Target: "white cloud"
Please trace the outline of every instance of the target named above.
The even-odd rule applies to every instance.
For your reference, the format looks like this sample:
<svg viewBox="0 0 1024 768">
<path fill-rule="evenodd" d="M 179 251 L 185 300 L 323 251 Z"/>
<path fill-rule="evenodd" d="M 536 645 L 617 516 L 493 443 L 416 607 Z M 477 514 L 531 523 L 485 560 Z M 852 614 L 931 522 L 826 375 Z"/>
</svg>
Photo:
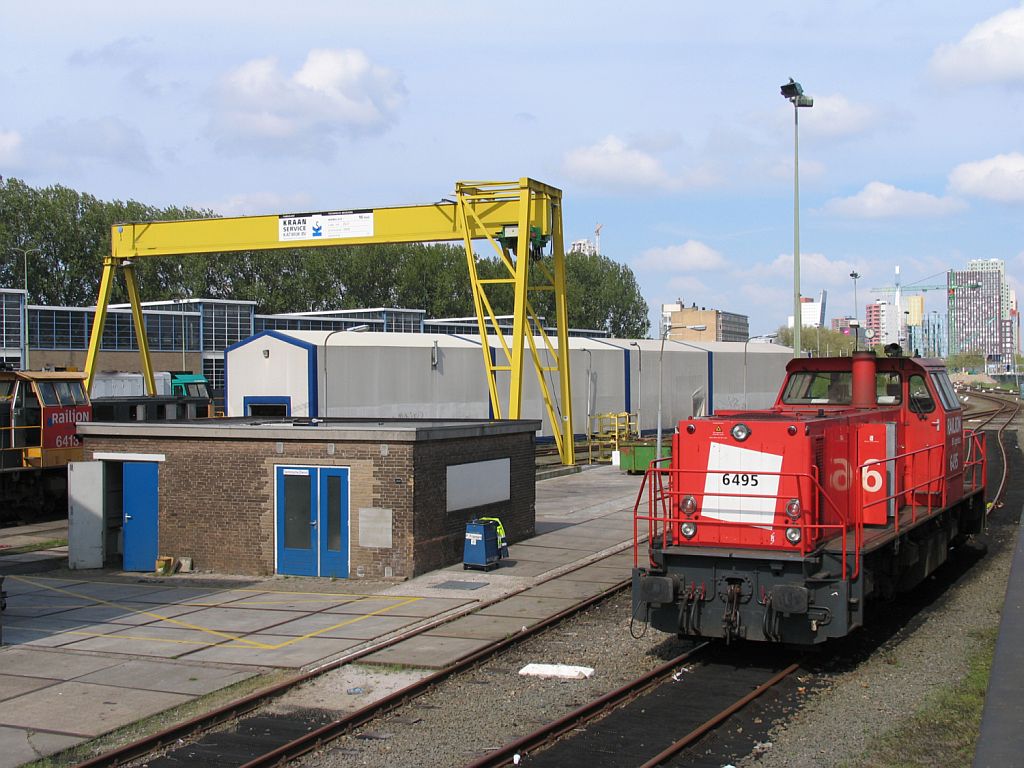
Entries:
<svg viewBox="0 0 1024 768">
<path fill-rule="evenodd" d="M 596 187 L 620 189 L 625 188 L 640 189 L 667 189 L 674 185 L 670 176 L 653 156 L 629 145 L 615 135 L 609 135 L 595 144 L 571 150 L 566 154 L 563 164 L 565 172 L 577 182 Z"/>
<path fill-rule="evenodd" d="M 635 262 L 636 268 L 646 270 L 658 270 L 666 272 L 680 272 L 703 271 L 722 268 L 727 265 L 724 257 L 717 251 L 705 244 L 694 240 L 689 240 L 682 244 L 650 249 L 644 252 Z"/>
<path fill-rule="evenodd" d="M 962 210 L 965 206 L 963 201 L 950 197 L 939 197 L 926 193 L 900 189 L 892 185 L 876 181 L 868 183 L 858 194 L 845 198 L 834 198 L 826 203 L 823 210 L 839 217 L 869 219 L 924 217 L 936 217 Z"/>
<path fill-rule="evenodd" d="M 1018 153 L 1001 154 L 985 160 L 958 165 L 951 173 L 949 180 L 951 190 L 960 194 L 973 196 L 1001 202 L 1024 202 L 1024 154 Z"/>
<path fill-rule="evenodd" d="M 874 108 L 866 105 L 852 103 L 841 94 L 821 97 L 815 97 L 815 102 L 811 112 L 801 122 L 801 129 L 805 126 L 809 134 L 836 138 L 850 136 L 862 133 L 871 128 L 876 122 L 878 113 Z"/>
<path fill-rule="evenodd" d="M 333 154 L 336 137 L 368 135 L 383 132 L 395 122 L 406 92 L 400 75 L 393 70 L 374 64 L 362 51 L 354 49 L 336 50 L 316 49 L 309 52 L 303 65 L 293 73 L 282 72 L 276 58 L 252 59 L 224 77 L 218 89 L 211 128 L 221 147 L 228 150 L 272 149 L 276 152 L 295 155 Z"/>
<path fill-rule="evenodd" d="M 844 260 L 831 260 L 822 253 L 814 252 L 800 252 L 801 291 L 803 295 L 816 295 L 821 286 L 828 287 L 850 284 L 849 273 L 855 268 L 853 264 Z M 740 279 L 756 278 L 757 282 L 751 285 L 764 287 L 767 280 L 780 279 L 792 283 L 793 269 L 793 257 L 791 253 L 778 255 L 772 262 L 759 264 L 737 276 Z M 792 287 L 789 296 L 792 301 Z"/>
<path fill-rule="evenodd" d="M 0 131 L 0 165 L 15 164 L 19 159 L 22 142 L 21 135 L 16 131 Z"/>
<path fill-rule="evenodd" d="M 984 83 L 1003 83 L 1024 82 L 1024 5 L 1003 12 L 974 26 L 959 42 L 940 46 L 933 55 L 931 62 L 931 70 L 942 79 L 959 84 Z"/>
</svg>

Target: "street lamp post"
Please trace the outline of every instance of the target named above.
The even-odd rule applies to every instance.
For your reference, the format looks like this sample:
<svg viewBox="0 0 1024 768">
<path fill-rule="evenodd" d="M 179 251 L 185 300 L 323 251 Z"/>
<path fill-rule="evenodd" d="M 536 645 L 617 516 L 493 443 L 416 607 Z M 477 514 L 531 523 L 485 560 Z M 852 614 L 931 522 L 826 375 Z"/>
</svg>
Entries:
<svg viewBox="0 0 1024 768">
<path fill-rule="evenodd" d="M 639 342 L 633 341 L 628 344 L 632 347 L 636 347 L 638 355 L 638 376 L 637 387 L 638 391 L 637 398 L 637 431 L 638 437 L 642 435 L 642 427 L 641 423 L 642 411 L 642 351 Z"/>
<path fill-rule="evenodd" d="M 848 275 L 853 279 L 854 293 L 854 306 L 855 312 L 854 319 L 859 323 L 859 311 L 857 295 L 857 280 L 862 276 L 854 270 Z M 855 352 L 856 351 L 856 344 L 855 347 Z"/>
<path fill-rule="evenodd" d="M 41 253 L 41 248 L 36 247 L 30 248 L 18 248 L 16 247 L 12 249 L 22 253 L 23 257 L 24 300 L 22 324 L 23 345 L 22 352 L 22 370 L 28 370 L 30 366 L 29 320 L 28 301 L 29 296 L 28 291 L 28 254 L 34 252 Z"/>
<path fill-rule="evenodd" d="M 662 459 L 662 415 L 663 393 L 663 356 L 665 340 L 672 328 L 672 323 L 665 323 L 661 331 L 661 339 L 658 362 L 658 375 L 659 381 L 657 415 L 656 448 L 656 460 Z M 686 325 L 679 328 L 690 330 L 699 331 L 706 331 L 707 325 Z M 685 342 L 678 342 L 685 345 Z"/>
<path fill-rule="evenodd" d="M 801 107 L 809 108 L 813 106 L 813 98 L 804 95 L 801 84 L 790 78 L 788 83 L 781 86 L 780 94 L 794 105 L 794 247 L 793 251 L 794 263 L 794 328 L 793 335 L 794 357 L 801 357 L 801 333 L 802 317 L 800 295 L 799 204 L 798 124 L 798 114 Z"/>
</svg>

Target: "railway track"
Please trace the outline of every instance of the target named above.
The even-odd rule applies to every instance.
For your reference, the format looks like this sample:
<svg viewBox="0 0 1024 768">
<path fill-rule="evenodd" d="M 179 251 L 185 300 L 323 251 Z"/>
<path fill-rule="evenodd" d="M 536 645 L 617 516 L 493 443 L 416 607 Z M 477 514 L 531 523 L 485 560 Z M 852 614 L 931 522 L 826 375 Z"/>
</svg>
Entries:
<svg viewBox="0 0 1024 768">
<path fill-rule="evenodd" d="M 999 483 L 989 502 L 990 509 L 1002 505 L 1005 495 L 1009 464 L 1004 433 L 1020 412 L 1021 403 L 1018 397 L 1004 394 L 985 392 L 967 391 L 967 411 L 965 415 L 965 421 L 976 430 L 988 428 L 995 431 L 1000 452 L 1002 470 Z M 980 409 L 975 406 L 971 408 L 972 401 L 980 400 L 988 406 Z"/>
<path fill-rule="evenodd" d="M 627 588 L 630 581 L 625 580 L 503 640 L 497 641 L 443 669 L 350 713 L 333 717 L 322 709 L 268 714 L 263 709 L 299 686 L 416 635 L 424 633 L 458 617 L 451 617 L 429 623 L 232 702 L 226 705 L 77 764 L 76 768 L 104 768 L 133 764 L 145 765 L 151 768 L 200 764 L 210 768 L 225 766 L 250 768 L 282 764 L 295 759 L 433 689 L 448 679 L 539 633 Z M 478 610 L 499 601 L 478 605 Z"/>
<path fill-rule="evenodd" d="M 591 768 L 598 765 L 626 765 L 650 768 L 666 764 L 755 699 L 801 668 L 791 653 L 774 649 L 759 653 L 758 662 L 739 662 L 716 644 L 705 642 L 642 676 L 511 743 L 469 764 L 466 768 L 493 768 L 506 765 L 550 766 L 554 768 Z"/>
</svg>

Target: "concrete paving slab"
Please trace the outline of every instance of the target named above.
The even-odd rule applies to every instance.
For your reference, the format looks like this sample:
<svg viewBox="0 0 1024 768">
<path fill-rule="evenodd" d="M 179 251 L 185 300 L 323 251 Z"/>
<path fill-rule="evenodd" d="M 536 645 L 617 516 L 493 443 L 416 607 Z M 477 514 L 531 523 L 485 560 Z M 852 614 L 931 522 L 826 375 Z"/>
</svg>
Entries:
<svg viewBox="0 0 1024 768">
<path fill-rule="evenodd" d="M 492 576 L 503 576 L 525 578 L 534 577 L 549 572 L 566 564 L 564 563 L 557 563 L 522 560 L 511 560 L 503 561 L 500 568 L 490 572 Z"/>
<path fill-rule="evenodd" d="M 202 695 L 236 683 L 256 675 L 256 670 L 243 670 L 236 667 L 225 668 L 220 666 L 188 664 L 176 662 L 148 660 L 133 660 L 78 678 L 78 682 L 100 684 L 113 687 L 134 688 L 183 694 L 194 696 Z"/>
<path fill-rule="evenodd" d="M 196 662 L 215 662 L 225 664 L 241 664 L 249 666 L 265 666 L 287 668 L 300 668 L 340 654 L 359 644 L 358 640 L 320 637 L 304 638 L 259 634 L 245 636 L 241 641 L 236 641 L 194 652 L 187 656 L 186 660 Z"/>
<path fill-rule="evenodd" d="M 6 576 L 3 587 L 9 597 L 26 593 L 55 588 L 65 588 L 86 583 L 79 580 L 69 580 L 32 576 Z"/>
<path fill-rule="evenodd" d="M 533 540 L 527 544 L 519 544 L 510 546 L 508 559 L 518 561 L 525 560 L 555 564 L 562 564 L 579 559 L 579 551 L 569 548 L 559 548 L 533 544 Z"/>
<path fill-rule="evenodd" d="M 58 732 L 78 736 L 93 737 L 190 700 L 189 696 L 165 692 L 118 688 L 68 680 L 50 688 L 33 692 L 8 700 L 0 710 L 0 725 Z"/>
<path fill-rule="evenodd" d="M 64 734 L 56 734 L 17 728 L 0 727 L 0 768 L 14 768 L 28 762 L 40 759 L 73 746 L 86 740 L 82 737 L 71 736 Z"/>
<path fill-rule="evenodd" d="M 557 613 L 570 607 L 575 604 L 576 600 L 565 598 L 551 598 L 531 595 L 527 593 L 522 593 L 482 609 L 475 614 L 482 616 L 497 616 L 542 619 Z"/>
<path fill-rule="evenodd" d="M 118 633 L 83 639 L 68 646 L 71 650 L 88 651 L 95 651 L 137 656 L 149 656 L 161 658 L 174 658 L 227 641 L 229 638 L 202 631 L 145 625 L 147 626 L 126 628 Z"/>
<path fill-rule="evenodd" d="M 5 613 L 5 618 L 9 616 L 42 616 L 56 614 L 73 608 L 77 608 L 95 604 L 94 601 L 45 593 L 33 592 L 8 598 Z"/>
<path fill-rule="evenodd" d="M 272 632 L 276 635 L 308 637 L 347 638 L 354 639 L 369 639 L 388 634 L 418 621 L 418 618 L 386 615 L 365 615 L 330 613 L 316 613 L 274 627 Z"/>
<path fill-rule="evenodd" d="M 0 674 L 0 701 L 8 699 L 61 682 L 55 679 L 23 677 L 9 674 Z"/>
<path fill-rule="evenodd" d="M 531 546 L 536 548 L 545 547 L 551 547 L 563 550 L 582 551 L 594 553 L 624 542 L 627 538 L 619 535 L 609 538 L 602 538 L 583 536 L 576 536 L 559 533 L 552 533 L 531 540 Z M 627 539 L 632 541 L 631 535 Z"/>
<path fill-rule="evenodd" d="M 66 587 L 48 587 L 58 594 L 115 603 L 115 604 L 141 597 L 155 597 L 157 602 L 163 602 L 159 597 L 159 593 L 168 591 L 167 587 L 107 582 L 92 582 Z"/>
<path fill-rule="evenodd" d="M 60 648 L 82 640 L 82 636 L 66 632 L 56 633 L 26 628 L 9 628 L 5 627 L 3 633 L 4 647 L 11 646 L 27 646 L 41 648 Z"/>
<path fill-rule="evenodd" d="M 589 581 L 601 584 L 612 585 L 631 578 L 630 570 L 625 568 L 607 568 L 594 565 L 589 565 L 565 574 L 561 578 L 572 581 Z"/>
<path fill-rule="evenodd" d="M 318 611 L 357 600 L 365 596 L 353 594 L 316 593 L 264 592 L 234 601 L 230 604 L 232 608 L 246 608 L 309 612 Z"/>
<path fill-rule="evenodd" d="M 71 621 L 63 619 L 64 613 L 56 616 L 32 617 L 14 617 L 4 622 L 4 629 L 16 629 L 46 633 L 76 633 L 80 635 L 84 634 L 90 636 L 115 632 L 124 629 L 124 625 L 108 623 L 81 621 Z"/>
<path fill-rule="evenodd" d="M 248 590 L 177 586 L 166 586 L 158 592 L 154 590 L 152 593 L 141 593 L 124 602 L 139 603 L 185 604 L 203 607 L 217 606 L 257 594 L 263 591 L 252 592 Z"/>
<path fill-rule="evenodd" d="M 447 623 L 429 631 L 431 636 L 497 640 L 501 640 L 521 632 L 523 628 L 531 626 L 540 620 L 528 618 L 496 616 L 472 614 Z"/>
<path fill-rule="evenodd" d="M 447 637 L 428 633 L 416 637 L 369 655 L 360 659 L 360 663 L 369 664 L 394 664 L 432 669 L 442 668 L 487 646 L 491 641 L 487 639 L 478 639 Z"/>
<path fill-rule="evenodd" d="M 578 600 L 591 597 L 605 591 L 607 585 L 592 582 L 567 580 L 558 578 L 529 589 L 522 593 L 530 596 Z"/>
<path fill-rule="evenodd" d="M 179 617 L 200 610 L 200 607 L 185 605 L 144 605 L 136 604 L 132 607 L 118 607 L 106 605 L 95 605 L 64 611 L 57 617 L 62 620 L 72 620 L 99 623 L 111 623 L 123 625 L 138 625 L 154 623 L 166 619 Z"/>
<path fill-rule="evenodd" d="M 13 647 L 0 650 L 0 666 L 6 671 L 17 671 L 17 675 L 27 677 L 69 680 L 116 665 L 120 660 L 65 651 L 54 651 Z"/>
<path fill-rule="evenodd" d="M 325 613 L 364 614 L 415 617 L 427 617 L 456 608 L 472 601 L 464 599 L 422 598 L 407 596 L 384 596 L 378 595 L 350 602 L 328 609 Z"/>
<path fill-rule="evenodd" d="M 198 628 L 233 633 L 246 633 L 259 631 L 300 618 L 306 614 L 295 611 L 283 611 L 252 609 L 240 609 L 232 607 L 212 607 L 198 610 L 180 618 L 170 620 L 174 625 L 180 627 Z"/>
</svg>

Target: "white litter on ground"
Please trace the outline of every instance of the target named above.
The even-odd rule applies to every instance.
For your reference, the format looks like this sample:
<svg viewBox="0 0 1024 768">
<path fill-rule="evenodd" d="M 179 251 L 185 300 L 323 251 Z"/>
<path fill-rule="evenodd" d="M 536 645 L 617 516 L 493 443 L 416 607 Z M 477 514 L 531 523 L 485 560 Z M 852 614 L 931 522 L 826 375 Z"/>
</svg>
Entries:
<svg viewBox="0 0 1024 768">
<path fill-rule="evenodd" d="M 531 663 L 518 670 L 520 675 L 548 678 L 575 679 L 587 679 L 594 673 L 594 668 L 561 664 L 547 664 Z"/>
</svg>

